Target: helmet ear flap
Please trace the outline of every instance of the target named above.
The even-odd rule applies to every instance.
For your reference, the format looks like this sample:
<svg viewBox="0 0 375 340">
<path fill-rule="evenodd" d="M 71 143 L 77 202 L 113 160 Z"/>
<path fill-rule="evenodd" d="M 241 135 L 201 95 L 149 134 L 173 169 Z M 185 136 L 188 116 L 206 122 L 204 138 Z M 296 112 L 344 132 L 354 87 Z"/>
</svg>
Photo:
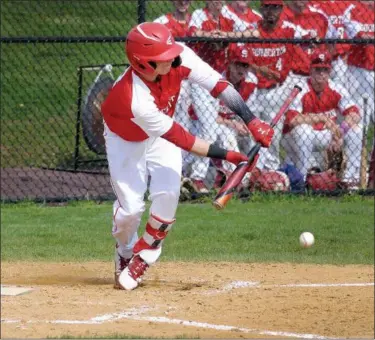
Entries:
<svg viewBox="0 0 375 340">
<path fill-rule="evenodd" d="M 177 56 L 174 60 L 172 64 L 172 68 L 176 68 L 180 66 L 182 64 L 182 60 L 180 56 Z"/>
</svg>

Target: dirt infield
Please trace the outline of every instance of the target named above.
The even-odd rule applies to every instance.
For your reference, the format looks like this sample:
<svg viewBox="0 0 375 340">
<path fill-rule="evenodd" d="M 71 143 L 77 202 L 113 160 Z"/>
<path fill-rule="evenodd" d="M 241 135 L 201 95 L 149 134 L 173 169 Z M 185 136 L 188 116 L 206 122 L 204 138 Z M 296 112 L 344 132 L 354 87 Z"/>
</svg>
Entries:
<svg viewBox="0 0 375 340">
<path fill-rule="evenodd" d="M 112 289 L 112 263 L 2 263 L 1 283 L 34 287 L 34 292 L 14 297 L 1 296 L 1 338 L 33 338 L 66 336 L 103 337 L 117 334 L 149 337 L 254 338 L 308 337 L 312 339 L 335 338 L 374 338 L 374 266 L 345 266 L 274 264 L 198 263 L 161 262 L 149 270 L 141 287 L 133 292 L 119 291 Z"/>
</svg>

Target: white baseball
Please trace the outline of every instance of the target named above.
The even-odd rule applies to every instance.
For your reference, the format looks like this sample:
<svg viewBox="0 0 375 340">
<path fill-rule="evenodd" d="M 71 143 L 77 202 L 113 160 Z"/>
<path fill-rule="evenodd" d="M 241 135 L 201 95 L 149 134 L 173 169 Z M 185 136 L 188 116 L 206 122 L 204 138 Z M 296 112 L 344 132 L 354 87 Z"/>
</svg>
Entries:
<svg viewBox="0 0 375 340">
<path fill-rule="evenodd" d="M 311 247 L 314 243 L 315 239 L 313 234 L 309 232 L 304 232 L 300 235 L 299 239 L 300 245 L 305 248 Z"/>
</svg>

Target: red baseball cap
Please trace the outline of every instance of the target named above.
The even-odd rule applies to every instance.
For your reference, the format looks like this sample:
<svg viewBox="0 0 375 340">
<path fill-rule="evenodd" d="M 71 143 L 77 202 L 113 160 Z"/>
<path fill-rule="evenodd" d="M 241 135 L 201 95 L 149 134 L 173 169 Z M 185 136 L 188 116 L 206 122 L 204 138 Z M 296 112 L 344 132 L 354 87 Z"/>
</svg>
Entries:
<svg viewBox="0 0 375 340">
<path fill-rule="evenodd" d="M 328 51 L 322 50 L 318 50 L 314 51 L 311 57 L 311 68 L 326 68 L 331 69 L 332 65 L 331 66 L 332 59 L 331 55 Z"/>
<path fill-rule="evenodd" d="M 261 4 L 264 5 L 278 5 L 283 6 L 284 2 L 283 4 L 283 0 L 261 0 Z"/>
<path fill-rule="evenodd" d="M 251 62 L 251 57 L 249 51 L 245 46 L 245 45 L 240 43 L 236 44 L 234 43 L 229 46 L 228 53 L 228 58 L 229 62 L 238 62 L 246 64 L 250 64 Z"/>
</svg>

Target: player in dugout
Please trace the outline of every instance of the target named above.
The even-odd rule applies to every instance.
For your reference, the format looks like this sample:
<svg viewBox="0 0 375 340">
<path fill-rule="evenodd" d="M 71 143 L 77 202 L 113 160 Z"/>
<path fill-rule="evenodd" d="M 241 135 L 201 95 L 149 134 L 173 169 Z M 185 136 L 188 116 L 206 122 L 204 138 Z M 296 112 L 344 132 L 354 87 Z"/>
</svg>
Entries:
<svg viewBox="0 0 375 340">
<path fill-rule="evenodd" d="M 359 182 L 361 154 L 362 132 L 360 125 L 361 118 L 359 108 L 352 100 L 345 88 L 330 79 L 330 74 L 332 67 L 332 61 L 331 54 L 325 50 L 316 50 L 312 56 L 310 76 L 309 80 L 302 84 L 302 90 L 287 112 L 283 131 L 284 135 L 282 143 L 287 153 L 288 162 L 294 165 L 302 174 L 306 178 L 309 169 L 316 164 L 311 164 L 313 151 L 324 151 L 328 149 L 334 152 L 338 152 L 343 148 L 347 161 L 342 180 L 342 187 L 349 189 L 358 189 Z M 338 125 L 338 112 L 343 118 L 342 123 Z M 318 164 L 322 168 L 323 164 Z"/>
<path fill-rule="evenodd" d="M 309 39 L 309 42 L 300 45 L 307 58 L 294 58 L 292 65 L 292 72 L 291 76 L 295 78 L 296 83 L 309 76 L 310 61 L 310 57 L 313 53 L 315 49 L 320 48 L 321 45 L 314 44 L 312 41 L 317 40 L 334 38 L 338 38 L 338 32 L 321 10 L 315 8 L 309 5 L 309 0 L 294 0 L 292 1 L 285 1 L 285 5 L 281 17 L 285 25 L 294 29 L 295 33 L 294 37 L 297 39 Z M 335 50 L 333 45 L 328 45 L 327 47 L 333 55 Z"/>
<path fill-rule="evenodd" d="M 257 94 L 256 98 L 249 104 L 257 115 L 263 120 L 268 121 L 272 120 L 282 105 L 292 89 L 294 85 L 289 75 L 295 54 L 300 52 L 301 58 L 305 57 L 300 47 L 285 43 L 271 43 L 257 42 L 249 45 L 250 56 L 252 61 L 251 67 L 256 74 L 258 79 Z M 261 0 L 260 11 L 263 17 L 257 24 L 256 28 L 259 32 L 260 38 L 271 39 L 294 39 L 295 30 L 285 25 L 281 18 L 284 4 L 282 0 Z M 275 135 L 269 149 L 261 149 L 258 164 L 258 168 L 268 170 L 277 170 L 280 166 L 279 152 L 282 127 L 282 120 L 275 126 Z"/>
<path fill-rule="evenodd" d="M 136 26 L 128 33 L 125 45 L 126 53 L 131 66 L 118 78 L 102 105 L 107 156 L 111 181 L 117 199 L 114 203 L 112 236 L 116 239 L 115 256 L 115 288 L 133 290 L 138 286 L 148 267 L 156 262 L 161 254 L 163 242 L 175 222 L 175 215 L 179 200 L 182 162 L 181 149 L 206 157 L 221 159 L 237 164 L 247 160 L 247 156 L 237 152 L 226 150 L 192 135 L 174 121 L 173 116 L 182 81 L 186 79 L 198 84 L 225 103 L 229 108 L 243 119 L 254 139 L 267 148 L 270 144 L 274 132 L 270 125 L 256 118 L 246 105 L 238 92 L 211 67 L 200 59 L 191 49 L 182 44 L 176 43 L 170 31 L 163 24 L 146 22 Z M 142 236 L 138 238 L 138 230 L 145 207 L 144 196 L 148 188 L 151 202 L 147 224 Z"/>
</svg>

